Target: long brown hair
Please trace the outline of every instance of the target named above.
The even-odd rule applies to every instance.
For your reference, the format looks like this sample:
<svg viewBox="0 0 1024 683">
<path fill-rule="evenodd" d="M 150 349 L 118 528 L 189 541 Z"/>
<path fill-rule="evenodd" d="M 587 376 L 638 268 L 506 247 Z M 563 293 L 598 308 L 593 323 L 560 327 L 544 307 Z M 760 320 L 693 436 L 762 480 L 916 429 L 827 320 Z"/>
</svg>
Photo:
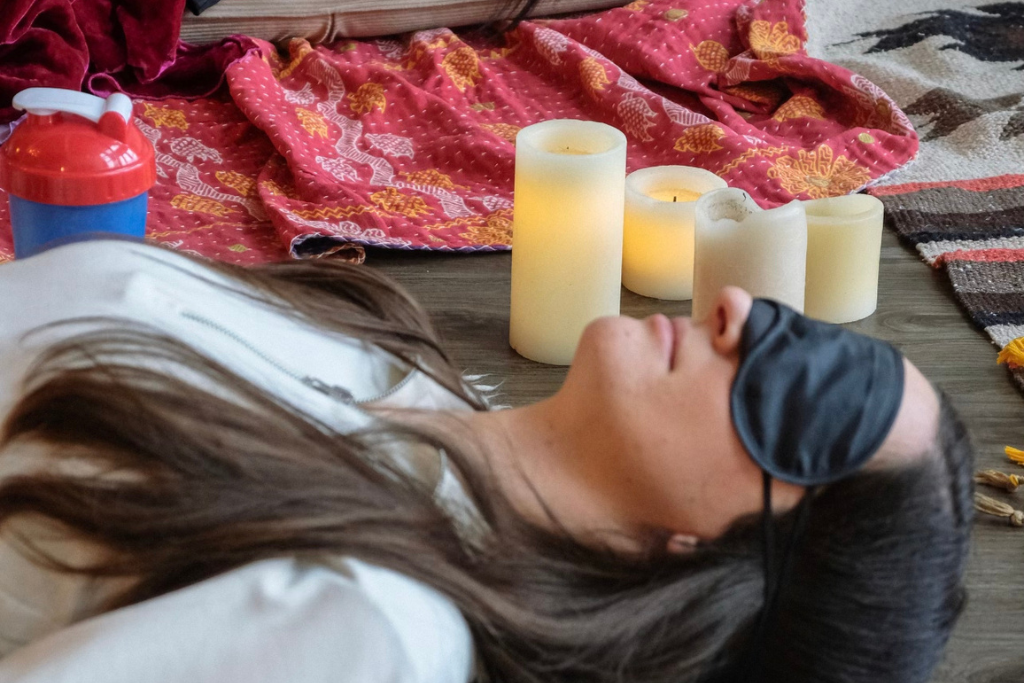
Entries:
<svg viewBox="0 0 1024 683">
<path fill-rule="evenodd" d="M 538 529 L 520 519 L 485 472 L 474 470 L 459 438 L 389 422 L 348 434 L 307 416 L 178 340 L 124 320 L 106 320 L 51 347 L 36 363 L 0 435 L 0 455 L 25 443 L 44 444 L 55 456 L 88 462 L 90 471 L 43 470 L 0 481 L 0 531 L 23 515 L 43 515 L 106 551 L 90 566 L 68 566 L 40 551 L 36 560 L 64 571 L 132 580 L 105 608 L 137 603 L 263 558 L 300 555 L 312 559 L 351 556 L 398 571 L 440 590 L 458 606 L 472 629 L 484 675 L 497 681 L 732 681 L 762 604 L 762 549 L 756 520 L 740 520 L 725 536 L 681 556 L 652 551 L 629 555 L 578 543 L 568 534 Z M 793 573 L 801 585 L 781 593 L 777 633 L 770 638 L 769 681 L 926 681 L 963 603 L 961 580 L 970 518 L 970 446 L 955 413 L 945 404 L 937 457 L 909 471 L 861 475 L 827 489 L 815 498 Z M 368 267 L 320 261 L 242 269 L 219 264 L 205 264 L 241 284 L 252 298 L 336 334 L 366 339 L 431 376 L 479 410 L 485 402 L 459 375 L 420 308 L 395 285 Z M 426 487 L 380 454 L 416 444 L 444 450 L 462 478 L 487 532 L 472 542 Z M 815 642 L 828 633 L 828 647 L 808 649 L 800 642 Z M 792 515 L 783 515 L 779 527 L 792 525 Z M 914 585 L 923 571 L 930 581 Z"/>
</svg>

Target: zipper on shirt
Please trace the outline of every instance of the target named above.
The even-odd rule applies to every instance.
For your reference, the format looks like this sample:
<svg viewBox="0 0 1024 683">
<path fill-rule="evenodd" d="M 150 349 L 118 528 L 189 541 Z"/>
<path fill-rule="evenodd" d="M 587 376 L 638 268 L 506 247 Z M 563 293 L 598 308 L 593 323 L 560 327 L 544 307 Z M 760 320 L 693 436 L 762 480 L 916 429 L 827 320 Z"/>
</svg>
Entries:
<svg viewBox="0 0 1024 683">
<path fill-rule="evenodd" d="M 410 371 L 397 383 L 388 389 L 374 396 L 357 399 L 347 388 L 325 382 L 317 377 L 300 373 L 269 355 L 239 334 L 215 321 L 190 311 L 181 311 L 181 315 L 187 319 L 200 324 L 233 340 L 282 373 L 312 389 L 344 404 L 353 405 L 367 404 L 383 400 L 403 388 L 412 378 L 415 370 Z"/>
</svg>

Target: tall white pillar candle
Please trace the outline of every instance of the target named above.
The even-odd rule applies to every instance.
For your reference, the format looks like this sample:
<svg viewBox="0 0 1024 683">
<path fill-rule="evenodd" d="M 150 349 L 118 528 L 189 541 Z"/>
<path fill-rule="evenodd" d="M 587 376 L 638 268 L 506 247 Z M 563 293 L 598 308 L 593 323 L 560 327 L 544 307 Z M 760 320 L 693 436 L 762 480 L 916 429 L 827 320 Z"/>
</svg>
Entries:
<svg viewBox="0 0 1024 683">
<path fill-rule="evenodd" d="M 728 188 L 706 193 L 695 202 L 695 257 L 693 318 L 700 321 L 709 314 L 717 294 L 722 287 L 729 285 L 741 287 L 754 296 L 774 299 L 802 312 L 804 307 L 805 274 L 807 246 L 807 224 L 803 204 L 797 201 L 769 210 L 762 210 L 743 190 Z"/>
<path fill-rule="evenodd" d="M 514 200 L 510 325 L 510 344 L 518 353 L 532 360 L 552 364 L 570 364 L 583 328 L 598 317 L 619 315 L 626 152 L 626 138 L 621 131 L 602 123 L 573 120 L 550 120 L 524 128 L 517 134 Z"/>
<path fill-rule="evenodd" d="M 834 323 L 844 323 L 862 319 L 873 313 L 877 305 L 877 293 L 883 218 L 883 203 L 878 199 L 869 195 L 859 194 L 803 202 L 807 217 L 808 241 L 805 300 L 805 312 L 808 316 Z"/>
<path fill-rule="evenodd" d="M 650 297 L 669 300 L 691 299 L 693 288 L 694 220 L 694 201 L 705 192 L 726 187 L 726 182 L 713 173 L 702 169 L 682 166 L 661 166 L 638 170 L 626 177 L 626 188 L 622 275 L 623 285 L 635 293 Z"/>
</svg>

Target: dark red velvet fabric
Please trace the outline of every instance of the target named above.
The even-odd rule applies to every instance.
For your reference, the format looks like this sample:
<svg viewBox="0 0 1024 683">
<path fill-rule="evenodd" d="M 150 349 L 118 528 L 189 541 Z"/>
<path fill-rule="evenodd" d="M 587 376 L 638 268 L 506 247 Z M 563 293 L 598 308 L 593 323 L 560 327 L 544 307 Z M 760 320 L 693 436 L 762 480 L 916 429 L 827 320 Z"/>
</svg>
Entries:
<svg viewBox="0 0 1024 683">
<path fill-rule="evenodd" d="M 69 0 L 4 0 L 0 9 L 0 123 L 11 121 L 19 115 L 10 105 L 12 97 L 20 90 L 37 85 L 75 89 L 79 89 L 87 72 L 89 64 L 87 43 L 77 24 L 75 14 Z"/>
<path fill-rule="evenodd" d="M 234 36 L 214 45 L 192 46 L 180 43 L 179 34 L 185 0 L 4 0 L 0 9 L 0 123 L 12 120 L 19 114 L 10 107 L 11 98 L 21 89 L 36 86 L 82 89 L 103 96 L 119 91 L 138 97 L 161 97 L 171 94 L 181 97 L 198 97 L 210 94 L 220 86 L 227 66 L 256 46 L 246 37 Z"/>
<path fill-rule="evenodd" d="M 90 60 L 90 72 L 94 74 L 117 73 L 127 68 L 134 69 L 140 80 L 154 80 L 174 59 L 185 0 L 72 0 L 73 9 L 88 44 Z"/>
</svg>

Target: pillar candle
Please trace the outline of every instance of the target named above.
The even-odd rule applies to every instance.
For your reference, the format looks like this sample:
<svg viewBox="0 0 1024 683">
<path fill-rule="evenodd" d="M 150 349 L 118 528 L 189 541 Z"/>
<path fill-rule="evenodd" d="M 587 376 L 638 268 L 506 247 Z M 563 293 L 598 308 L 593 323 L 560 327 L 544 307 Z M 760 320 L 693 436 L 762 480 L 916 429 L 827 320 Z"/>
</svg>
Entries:
<svg viewBox="0 0 1024 683">
<path fill-rule="evenodd" d="M 728 285 L 740 286 L 754 296 L 774 299 L 802 312 L 804 307 L 805 274 L 807 249 L 807 224 L 803 204 L 797 201 L 769 210 L 763 210 L 741 189 L 727 188 L 710 192 L 698 198 L 695 208 L 695 258 L 693 316 L 695 320 L 702 320 L 708 315 L 720 289 Z"/>
<path fill-rule="evenodd" d="M 635 293 L 650 297 L 671 300 L 691 299 L 693 290 L 694 202 L 705 192 L 726 187 L 726 182 L 713 173 L 702 169 L 682 166 L 662 166 L 638 170 L 626 177 L 626 193 L 622 275 L 623 285 Z"/>
<path fill-rule="evenodd" d="M 861 319 L 873 313 L 877 304 L 877 292 L 883 217 L 883 203 L 870 195 L 859 194 L 803 202 L 807 217 L 808 237 L 805 297 L 805 314 L 831 323 L 845 323 Z"/>
<path fill-rule="evenodd" d="M 550 120 L 521 129 L 516 138 L 510 326 L 510 344 L 518 353 L 534 361 L 553 364 L 569 365 L 583 329 L 597 317 L 619 315 L 621 279 L 626 143 L 624 134 L 611 126 L 595 122 L 572 120 Z"/>
</svg>

